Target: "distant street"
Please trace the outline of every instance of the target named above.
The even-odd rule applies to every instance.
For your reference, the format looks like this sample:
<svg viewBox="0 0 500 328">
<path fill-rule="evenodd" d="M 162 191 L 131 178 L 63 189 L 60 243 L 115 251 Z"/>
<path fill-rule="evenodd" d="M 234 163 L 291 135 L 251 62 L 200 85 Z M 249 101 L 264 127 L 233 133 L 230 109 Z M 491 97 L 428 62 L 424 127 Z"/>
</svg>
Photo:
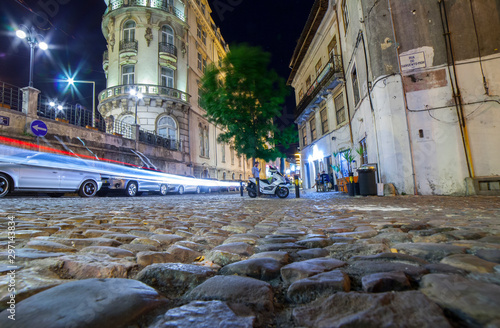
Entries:
<svg viewBox="0 0 500 328">
<path fill-rule="evenodd" d="M 180 328 L 195 320 L 232 320 L 239 327 L 304 327 L 335 326 L 344 320 L 351 322 L 365 318 L 368 326 L 380 326 L 389 319 L 397 326 L 406 319 L 403 313 L 415 311 L 414 325 L 442 327 L 452 325 L 493 327 L 499 323 L 500 267 L 500 197 L 447 197 L 435 196 L 349 197 L 341 193 L 306 191 L 296 200 L 292 191 L 289 198 L 265 197 L 253 199 L 236 193 L 125 197 L 83 198 L 68 196 L 62 198 L 10 196 L 0 200 L 0 244 L 3 252 L 0 264 L 0 308 L 8 308 L 9 266 L 15 265 L 16 297 L 16 321 L 7 320 L 8 311 L 0 312 L 0 327 L 35 327 L 39 320 L 59 320 L 65 325 L 79 327 L 89 319 L 92 326 L 108 326 L 109 311 L 124 321 L 114 321 L 142 327 L 160 327 L 153 324 L 156 319 Z M 14 216 L 16 260 L 8 262 L 9 221 Z M 367 320 L 362 313 L 368 306 L 372 312 Z M 83 280 L 89 278 L 130 278 L 125 279 Z M 74 311 L 68 309 L 79 304 L 88 304 Z M 390 308 L 393 318 L 382 315 Z M 101 294 L 109 298 L 110 302 L 102 301 Z M 122 302 L 129 298 L 137 303 Z M 165 296 L 172 301 L 164 304 Z M 168 311 L 168 315 L 154 319 Z"/>
</svg>

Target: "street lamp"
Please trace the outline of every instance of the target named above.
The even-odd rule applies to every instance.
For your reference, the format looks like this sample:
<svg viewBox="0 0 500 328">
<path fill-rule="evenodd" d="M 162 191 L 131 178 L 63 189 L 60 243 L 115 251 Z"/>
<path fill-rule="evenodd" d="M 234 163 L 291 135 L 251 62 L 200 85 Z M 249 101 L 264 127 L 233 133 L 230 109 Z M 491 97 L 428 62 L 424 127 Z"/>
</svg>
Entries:
<svg viewBox="0 0 500 328">
<path fill-rule="evenodd" d="M 64 110 L 64 108 L 61 104 L 57 105 L 54 101 L 50 101 L 49 104 L 50 107 L 58 110 L 56 111 L 55 112 L 55 117 L 53 118 L 57 118 L 59 112 L 62 112 L 65 117 L 66 117 L 63 110 Z"/>
<path fill-rule="evenodd" d="M 71 85 L 73 85 L 76 83 L 81 83 L 92 84 L 93 86 L 92 108 L 92 127 L 95 127 L 95 82 L 93 81 L 75 80 L 73 78 L 69 78 L 65 81 L 67 82 Z"/>
<path fill-rule="evenodd" d="M 129 92 L 130 95 L 135 98 L 135 125 L 137 125 L 138 117 L 137 110 L 138 100 L 142 99 L 143 97 L 142 93 L 136 91 L 138 90 L 135 89 L 131 89 Z"/>
<path fill-rule="evenodd" d="M 30 64 L 29 83 L 29 87 L 33 87 L 33 76 L 34 52 L 34 48 L 37 47 L 43 50 L 48 50 L 48 45 L 44 41 L 44 37 L 37 33 L 33 26 L 31 29 L 23 25 L 20 25 L 20 29 L 16 30 L 16 36 L 20 38 L 26 40 L 30 47 Z"/>
</svg>

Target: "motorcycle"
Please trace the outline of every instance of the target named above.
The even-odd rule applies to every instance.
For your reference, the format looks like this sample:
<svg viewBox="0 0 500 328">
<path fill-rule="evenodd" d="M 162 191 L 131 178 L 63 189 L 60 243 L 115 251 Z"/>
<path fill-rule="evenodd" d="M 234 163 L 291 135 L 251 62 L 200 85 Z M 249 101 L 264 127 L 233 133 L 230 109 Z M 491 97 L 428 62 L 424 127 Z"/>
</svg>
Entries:
<svg viewBox="0 0 500 328">
<path fill-rule="evenodd" d="M 280 198 L 286 198 L 289 194 L 289 189 L 287 186 L 287 182 L 284 176 L 278 171 L 276 167 L 270 166 L 269 170 L 272 174 L 271 181 L 270 183 L 267 179 L 259 180 L 260 192 L 262 194 L 272 195 L 276 195 Z M 250 178 L 247 187 L 249 197 L 253 198 L 257 197 L 257 193 L 256 178 Z"/>
</svg>

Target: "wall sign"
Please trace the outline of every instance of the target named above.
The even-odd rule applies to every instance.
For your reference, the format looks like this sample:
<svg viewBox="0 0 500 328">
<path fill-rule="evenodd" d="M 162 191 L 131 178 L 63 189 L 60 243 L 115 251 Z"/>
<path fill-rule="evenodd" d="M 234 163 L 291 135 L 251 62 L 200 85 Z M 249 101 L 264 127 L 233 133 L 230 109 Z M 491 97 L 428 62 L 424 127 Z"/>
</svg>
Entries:
<svg viewBox="0 0 500 328">
<path fill-rule="evenodd" d="M 407 71 L 422 68 L 426 68 L 427 66 L 424 52 L 420 52 L 416 53 L 407 55 L 400 55 L 400 59 L 401 67 L 402 71 Z"/>
</svg>

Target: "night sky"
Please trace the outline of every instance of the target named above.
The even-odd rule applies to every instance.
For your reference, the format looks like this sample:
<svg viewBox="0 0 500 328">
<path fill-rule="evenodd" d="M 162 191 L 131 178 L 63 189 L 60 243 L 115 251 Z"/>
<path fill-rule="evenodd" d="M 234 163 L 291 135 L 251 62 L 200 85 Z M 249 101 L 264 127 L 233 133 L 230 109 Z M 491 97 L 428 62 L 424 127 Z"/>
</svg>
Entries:
<svg viewBox="0 0 500 328">
<path fill-rule="evenodd" d="M 62 5 L 56 0 L 0 0 L 0 22 L 1 26 L 0 41 L 0 81 L 21 87 L 27 86 L 29 78 L 29 45 L 15 36 L 15 26 L 22 24 L 29 26 L 38 26 L 37 32 L 44 36 L 50 47 L 47 52 L 35 49 L 34 87 L 42 91 L 46 96 L 73 104 L 79 103 L 90 108 L 92 103 L 92 84 L 79 84 L 78 88 L 83 96 L 74 95 L 66 88 L 66 83 L 57 82 L 67 74 L 76 75 L 75 79 L 96 81 L 96 95 L 105 88 L 105 77 L 102 67 L 102 55 L 106 48 L 106 42 L 101 32 L 101 19 L 106 7 L 103 0 L 61 0 Z M 290 72 L 288 66 L 298 39 L 315 0 L 208 0 L 213 10 L 212 16 L 216 24 L 220 26 L 223 37 L 230 44 L 245 43 L 261 47 L 272 54 L 272 67 L 286 80 Z M 292 92 L 287 100 L 285 110 L 291 113 L 295 104 Z M 290 116 L 282 119 L 280 124 L 292 124 L 294 119 Z M 58 4 L 43 8 L 40 4 L 44 3 Z M 32 13 L 39 13 L 41 17 Z"/>
</svg>

